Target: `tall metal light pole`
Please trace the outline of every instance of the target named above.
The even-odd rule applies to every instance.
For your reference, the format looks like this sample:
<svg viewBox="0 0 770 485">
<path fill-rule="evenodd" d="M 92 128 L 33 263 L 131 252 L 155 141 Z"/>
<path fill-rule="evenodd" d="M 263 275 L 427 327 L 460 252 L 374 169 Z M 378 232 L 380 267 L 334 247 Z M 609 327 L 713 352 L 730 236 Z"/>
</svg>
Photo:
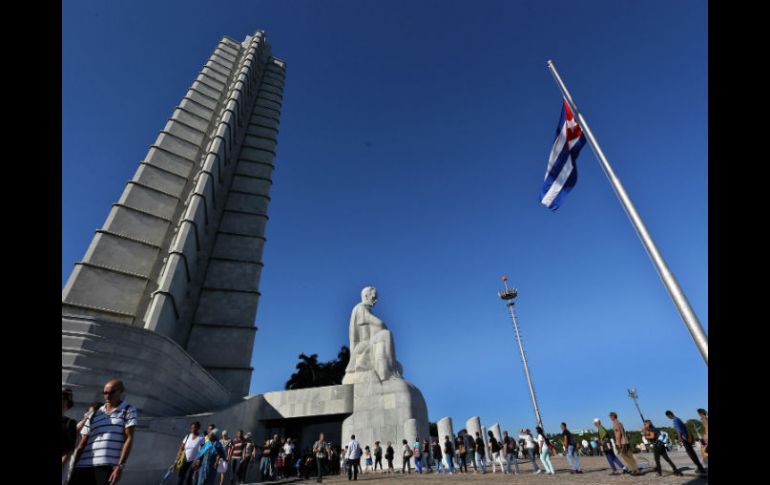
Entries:
<svg viewBox="0 0 770 485">
<path fill-rule="evenodd" d="M 498 296 L 506 302 L 508 307 L 513 324 L 518 345 L 525 373 L 527 380 L 537 422 L 539 427 L 544 430 L 542 421 L 528 365 L 522 343 L 514 310 L 514 301 L 518 294 L 517 290 L 507 286 L 507 276 L 503 276 L 502 279 L 504 283 L 504 289 L 498 293 Z"/>
<path fill-rule="evenodd" d="M 645 420 L 645 419 L 638 404 L 638 394 L 636 388 L 631 388 L 633 389 L 628 389 L 628 396 L 633 399 L 637 409 L 639 413 L 642 420 L 643 425 Z"/>
</svg>

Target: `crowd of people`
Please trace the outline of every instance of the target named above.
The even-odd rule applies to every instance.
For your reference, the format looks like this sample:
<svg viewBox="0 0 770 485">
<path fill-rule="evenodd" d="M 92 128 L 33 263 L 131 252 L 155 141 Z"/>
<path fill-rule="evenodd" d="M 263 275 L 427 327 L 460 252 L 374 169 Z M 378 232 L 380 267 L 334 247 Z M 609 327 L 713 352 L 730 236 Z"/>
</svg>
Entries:
<svg viewBox="0 0 770 485">
<path fill-rule="evenodd" d="M 485 439 L 479 431 L 473 436 L 463 430 L 454 439 L 447 434 L 441 439 L 416 438 L 413 443 L 404 438 L 399 447 L 388 441 L 384 448 L 379 440 L 361 447 L 354 434 L 344 448 L 326 441 L 323 432 L 310 448 L 299 450 L 291 437 L 281 437 L 277 434 L 259 443 L 253 440 L 251 433 L 238 430 L 232 439 L 212 423 L 202 433 L 198 421 L 192 423 L 189 432 L 181 439 L 174 463 L 166 477 L 174 472 L 177 485 L 237 485 L 246 483 L 250 473 L 259 482 L 298 476 L 307 479 L 313 474 L 320 483 L 324 476 L 346 473 L 349 480 L 357 480 L 359 473 L 395 473 L 394 460 L 397 452 L 402 455 L 401 473 L 427 473 L 471 473 L 486 473 L 491 466 L 491 473 L 520 474 L 519 460 L 530 461 L 533 474 L 556 474 L 550 458 L 558 452 L 554 442 L 562 446 L 572 474 L 584 473 L 579 455 L 604 455 L 611 469 L 611 475 L 640 475 L 628 434 L 615 412 L 610 412 L 611 431 L 604 427 L 600 419 L 593 419 L 599 436 L 579 442 L 562 422 L 561 433 L 550 438 L 537 426 L 534 434 L 528 429 L 520 429 L 517 440 L 505 430 L 500 440 L 490 429 Z M 73 406 L 72 390 L 62 390 L 62 485 L 113 485 L 119 481 L 133 444 L 138 415 L 136 408 L 124 401 L 125 385 L 115 378 L 105 384 L 103 393 L 105 401 L 92 403 L 79 422 L 64 414 Z M 669 464 L 676 476 L 682 474 L 667 454 L 673 442 L 666 432 L 655 427 L 650 420 L 645 420 L 642 432 L 643 440 L 653 453 L 656 473 L 661 476 L 661 458 Z M 673 421 L 677 443 L 684 448 L 700 474 L 707 473 L 694 450 L 695 434 L 670 410 L 665 415 Z M 708 416 L 705 409 L 697 409 L 704 431 L 700 441 L 701 458 L 708 459 Z"/>
</svg>

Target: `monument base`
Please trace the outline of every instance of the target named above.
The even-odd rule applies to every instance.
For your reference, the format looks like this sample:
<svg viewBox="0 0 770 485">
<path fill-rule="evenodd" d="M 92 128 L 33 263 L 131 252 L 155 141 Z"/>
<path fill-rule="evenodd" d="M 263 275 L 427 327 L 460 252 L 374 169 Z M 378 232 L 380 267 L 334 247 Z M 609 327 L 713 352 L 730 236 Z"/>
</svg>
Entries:
<svg viewBox="0 0 770 485">
<path fill-rule="evenodd" d="M 400 467 L 402 463 L 402 440 L 407 439 L 411 447 L 416 436 L 406 436 L 405 426 L 408 420 L 416 420 L 407 427 L 412 429 L 416 428 L 416 435 L 422 439 L 429 438 L 429 425 L 427 407 L 421 392 L 411 383 L 403 379 L 395 378 L 380 382 L 376 379 L 353 384 L 353 413 L 342 422 L 342 445 L 345 446 L 349 441 L 354 433 L 362 448 L 366 446 L 374 447 L 374 442 L 379 441 L 384 453 L 389 441 L 395 450 L 394 466 Z"/>
</svg>

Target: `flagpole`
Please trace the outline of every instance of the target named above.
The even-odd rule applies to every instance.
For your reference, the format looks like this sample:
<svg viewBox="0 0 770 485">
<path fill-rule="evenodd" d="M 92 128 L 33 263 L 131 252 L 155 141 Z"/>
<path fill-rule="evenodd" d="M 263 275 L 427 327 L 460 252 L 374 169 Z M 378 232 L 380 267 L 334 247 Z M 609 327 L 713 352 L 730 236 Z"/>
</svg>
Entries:
<svg viewBox="0 0 770 485">
<path fill-rule="evenodd" d="M 697 346 L 707 366 L 708 364 L 708 343 L 707 336 L 673 274 L 669 269 L 619 179 L 615 174 L 589 127 L 576 105 L 551 60 L 548 60 L 547 65 L 571 108 L 590 144 L 613 188 L 656 268 L 661 278 L 676 306 L 686 326 Z"/>
</svg>

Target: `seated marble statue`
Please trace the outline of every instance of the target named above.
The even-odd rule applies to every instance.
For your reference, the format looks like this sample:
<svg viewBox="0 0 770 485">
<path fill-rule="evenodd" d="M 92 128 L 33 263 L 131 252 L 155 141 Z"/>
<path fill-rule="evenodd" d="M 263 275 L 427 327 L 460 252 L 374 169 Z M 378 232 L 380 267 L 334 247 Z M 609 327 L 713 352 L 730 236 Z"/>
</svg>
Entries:
<svg viewBox="0 0 770 485">
<path fill-rule="evenodd" d="M 350 359 L 342 384 L 361 382 L 372 379 L 372 372 L 381 381 L 393 378 L 401 378 L 403 374 L 401 364 L 396 360 L 393 336 L 382 320 L 375 316 L 371 311 L 377 300 L 377 290 L 373 287 L 365 287 L 361 293 L 361 302 L 354 307 L 351 314 L 349 331 L 350 339 Z"/>
</svg>

